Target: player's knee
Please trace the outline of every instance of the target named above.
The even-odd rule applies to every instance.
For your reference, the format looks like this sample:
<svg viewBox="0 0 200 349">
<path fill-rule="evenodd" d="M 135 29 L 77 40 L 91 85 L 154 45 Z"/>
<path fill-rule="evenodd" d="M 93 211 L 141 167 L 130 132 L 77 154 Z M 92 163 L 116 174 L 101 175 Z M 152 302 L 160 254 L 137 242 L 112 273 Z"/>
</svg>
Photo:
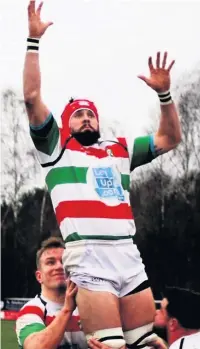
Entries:
<svg viewBox="0 0 200 349">
<path fill-rule="evenodd" d="M 129 331 L 125 331 L 124 334 L 124 336 L 126 343 L 127 348 L 131 349 L 146 348 L 151 348 L 151 346 L 148 346 L 148 342 L 149 343 L 157 338 L 157 335 L 152 331 L 153 327 L 153 323 L 148 323 L 150 324 L 147 324 L 138 328 Z"/>
<path fill-rule="evenodd" d="M 120 327 L 118 328 L 104 329 L 96 331 L 91 334 L 87 334 L 86 337 L 87 341 L 92 338 L 94 338 L 98 340 L 104 344 L 110 347 L 115 348 L 120 348 L 125 345 L 125 341 L 122 329 Z"/>
</svg>

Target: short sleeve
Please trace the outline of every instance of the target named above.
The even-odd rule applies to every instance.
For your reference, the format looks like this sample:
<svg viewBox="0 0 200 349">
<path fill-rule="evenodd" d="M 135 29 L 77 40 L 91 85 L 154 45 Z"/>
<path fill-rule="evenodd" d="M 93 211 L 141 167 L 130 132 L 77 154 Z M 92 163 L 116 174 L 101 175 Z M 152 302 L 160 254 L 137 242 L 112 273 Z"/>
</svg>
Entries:
<svg viewBox="0 0 200 349">
<path fill-rule="evenodd" d="M 132 155 L 131 162 L 131 171 L 140 166 L 146 164 L 150 162 L 157 157 L 155 150 L 154 141 L 154 136 L 152 135 L 146 135 L 148 136 L 139 137 L 135 138 L 133 145 Z"/>
<path fill-rule="evenodd" d="M 41 308 L 37 306 L 29 305 L 26 306 L 20 310 L 16 323 L 16 333 L 19 345 L 23 347 L 24 342 L 27 337 L 32 334 L 38 332 L 42 330 L 46 327 L 43 320 L 43 312 Z"/>
<path fill-rule="evenodd" d="M 130 170 L 132 171 L 137 167 L 144 165 L 150 162 L 158 156 L 158 155 L 155 150 L 154 137 L 154 135 L 149 135 L 138 137 L 133 134 L 128 130 L 124 130 L 122 134 L 123 134 L 126 139 L 126 141 L 128 149 L 130 164 Z"/>
<path fill-rule="evenodd" d="M 30 125 L 30 135 L 34 144 L 35 148 L 36 148 L 39 161 L 41 164 L 54 161 L 58 156 L 61 150 L 60 138 L 60 134 L 59 129 L 57 123 L 52 114 L 50 114 L 43 124 L 39 126 L 36 126 Z"/>
</svg>

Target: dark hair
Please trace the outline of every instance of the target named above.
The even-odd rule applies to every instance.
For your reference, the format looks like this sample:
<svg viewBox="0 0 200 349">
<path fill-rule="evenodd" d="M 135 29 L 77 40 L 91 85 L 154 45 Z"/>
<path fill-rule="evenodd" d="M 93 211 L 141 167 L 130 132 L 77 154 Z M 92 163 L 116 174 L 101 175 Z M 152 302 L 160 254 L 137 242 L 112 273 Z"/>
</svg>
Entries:
<svg viewBox="0 0 200 349">
<path fill-rule="evenodd" d="M 42 255 L 44 252 L 45 251 L 52 248 L 65 248 L 65 245 L 62 239 L 58 237 L 50 237 L 42 242 L 41 245 L 40 249 L 37 251 L 36 256 L 36 265 L 38 269 L 40 266 L 40 259 Z"/>
<path fill-rule="evenodd" d="M 169 317 L 173 317 L 177 319 L 182 327 L 188 329 L 200 329 L 200 294 L 191 290 L 177 287 L 166 287 L 164 293 L 164 297 L 168 299 L 168 304 L 166 308 Z"/>
</svg>

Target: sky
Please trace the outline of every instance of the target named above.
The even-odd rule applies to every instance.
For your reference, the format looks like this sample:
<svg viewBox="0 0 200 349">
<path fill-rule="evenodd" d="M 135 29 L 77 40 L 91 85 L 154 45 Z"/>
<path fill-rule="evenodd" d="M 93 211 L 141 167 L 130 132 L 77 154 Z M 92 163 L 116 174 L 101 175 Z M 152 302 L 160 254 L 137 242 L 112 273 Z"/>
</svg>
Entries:
<svg viewBox="0 0 200 349">
<path fill-rule="evenodd" d="M 157 51 L 169 51 L 169 61 L 174 58 L 176 62 L 171 72 L 172 90 L 176 85 L 178 79 L 200 63 L 200 48 L 199 44 L 200 32 L 199 14 L 200 10 L 200 1 L 169 1 L 109 0 L 45 0 L 42 12 L 42 19 L 55 22 L 42 37 L 40 45 L 40 58 L 42 77 L 42 98 L 58 119 L 70 96 L 90 99 L 94 101 L 98 107 L 100 116 L 108 121 L 116 120 L 133 130 L 139 136 L 148 125 L 150 111 L 158 103 L 157 94 L 136 77 L 140 74 L 148 75 L 148 56 L 155 57 Z M 0 29 L 1 34 L 0 47 L 0 89 L 13 88 L 22 93 L 22 74 L 28 33 L 27 14 L 28 0 L 1 0 Z"/>
</svg>

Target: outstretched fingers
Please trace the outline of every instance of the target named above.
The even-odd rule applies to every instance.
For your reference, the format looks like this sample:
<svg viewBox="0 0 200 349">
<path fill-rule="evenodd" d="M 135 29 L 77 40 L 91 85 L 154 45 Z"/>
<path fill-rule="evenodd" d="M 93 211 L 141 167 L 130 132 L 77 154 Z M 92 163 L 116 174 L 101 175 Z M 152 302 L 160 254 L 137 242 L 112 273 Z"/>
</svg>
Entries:
<svg viewBox="0 0 200 349">
<path fill-rule="evenodd" d="M 43 2 L 40 2 L 40 3 L 36 11 L 37 15 L 40 16 L 41 10 L 43 6 Z"/>
<path fill-rule="evenodd" d="M 175 62 L 175 60 L 172 60 L 172 61 L 168 67 L 167 70 L 169 72 L 174 64 Z"/>
<path fill-rule="evenodd" d="M 28 8 L 28 16 L 30 17 L 35 14 L 35 0 L 31 0 L 29 3 Z"/>
<path fill-rule="evenodd" d="M 156 68 L 159 69 L 160 67 L 160 52 L 157 52 L 156 61 Z"/>
<path fill-rule="evenodd" d="M 157 52 L 156 61 L 156 69 L 161 69 L 159 68 L 165 69 L 169 72 L 174 64 L 175 62 L 175 60 L 173 60 L 169 65 L 167 69 L 166 66 L 168 54 L 165 50 L 162 62 L 162 66 L 160 63 L 161 59 L 161 55 L 160 52 Z M 152 57 L 149 57 L 148 63 L 150 71 L 153 71 L 154 69 L 154 67 L 152 61 Z"/>
<path fill-rule="evenodd" d="M 148 60 L 148 64 L 150 71 L 154 70 L 153 64 L 152 61 L 152 57 L 149 57 Z"/>
<path fill-rule="evenodd" d="M 162 63 L 162 67 L 164 70 L 166 65 L 167 59 L 167 52 L 164 52 L 164 55 Z"/>
<path fill-rule="evenodd" d="M 142 75 L 138 75 L 137 77 L 143 81 L 148 85 L 150 81 L 150 79 Z"/>
<path fill-rule="evenodd" d="M 52 22 L 47 22 L 46 25 L 46 29 L 54 23 Z"/>
</svg>

